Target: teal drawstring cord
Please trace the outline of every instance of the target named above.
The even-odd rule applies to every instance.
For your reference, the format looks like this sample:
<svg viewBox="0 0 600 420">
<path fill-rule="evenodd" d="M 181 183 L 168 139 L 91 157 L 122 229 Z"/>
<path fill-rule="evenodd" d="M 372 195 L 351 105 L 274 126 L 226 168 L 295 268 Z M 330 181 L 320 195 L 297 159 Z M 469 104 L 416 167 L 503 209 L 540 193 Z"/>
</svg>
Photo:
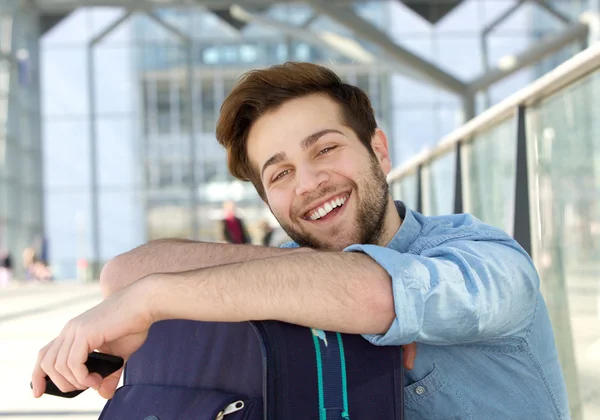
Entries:
<svg viewBox="0 0 600 420">
<path fill-rule="evenodd" d="M 336 333 L 338 339 L 340 355 L 341 367 L 342 381 L 343 403 L 343 407 L 342 418 L 345 420 L 350 420 L 349 414 L 348 401 L 347 385 L 346 368 L 345 356 L 343 343 L 342 338 L 340 333 Z"/>
<path fill-rule="evenodd" d="M 319 420 L 327 420 L 327 414 L 324 405 L 323 380 L 322 373 L 322 361 L 320 347 L 317 336 L 311 333 L 313 339 L 316 355 L 318 382 L 319 409 Z"/>
</svg>

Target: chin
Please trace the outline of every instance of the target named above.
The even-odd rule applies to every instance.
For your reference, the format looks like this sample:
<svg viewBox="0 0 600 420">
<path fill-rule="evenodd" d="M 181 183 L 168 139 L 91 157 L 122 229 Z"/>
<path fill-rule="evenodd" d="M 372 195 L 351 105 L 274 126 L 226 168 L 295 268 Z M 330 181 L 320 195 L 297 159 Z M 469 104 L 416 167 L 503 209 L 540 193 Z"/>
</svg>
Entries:
<svg viewBox="0 0 600 420">
<path fill-rule="evenodd" d="M 354 240 L 350 238 L 342 238 L 335 240 L 330 239 L 332 238 L 326 238 L 322 241 L 319 242 L 325 246 L 321 247 L 324 249 L 339 250 L 341 251 L 351 245 L 353 245 L 359 242 L 358 240 Z"/>
</svg>

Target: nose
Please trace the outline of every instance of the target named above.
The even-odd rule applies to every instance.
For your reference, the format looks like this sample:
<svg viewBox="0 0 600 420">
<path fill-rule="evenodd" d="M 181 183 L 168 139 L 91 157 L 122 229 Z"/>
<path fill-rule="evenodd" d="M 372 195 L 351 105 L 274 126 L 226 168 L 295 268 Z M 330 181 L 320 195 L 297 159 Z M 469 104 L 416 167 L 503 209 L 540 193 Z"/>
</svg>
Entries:
<svg viewBox="0 0 600 420">
<path fill-rule="evenodd" d="M 327 172 L 313 167 L 307 167 L 303 168 L 296 168 L 296 178 L 297 182 L 296 187 L 296 195 L 302 195 L 311 192 L 315 190 L 323 183 L 329 180 L 329 176 Z"/>
</svg>

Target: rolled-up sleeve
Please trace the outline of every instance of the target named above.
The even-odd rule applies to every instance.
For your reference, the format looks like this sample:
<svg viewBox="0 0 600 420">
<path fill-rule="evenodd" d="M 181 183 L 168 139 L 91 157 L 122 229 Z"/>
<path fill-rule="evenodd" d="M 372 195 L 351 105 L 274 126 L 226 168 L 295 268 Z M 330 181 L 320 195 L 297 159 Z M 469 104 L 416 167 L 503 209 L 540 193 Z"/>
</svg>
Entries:
<svg viewBox="0 0 600 420">
<path fill-rule="evenodd" d="M 392 249 L 374 245 L 352 245 L 343 251 L 362 252 L 368 255 L 386 270 L 391 278 L 396 318 L 387 332 L 381 335 L 371 334 L 363 336 L 375 345 L 401 345 L 416 341 L 430 344 L 441 345 L 474 342 L 486 339 L 524 335 L 533 318 L 539 287 L 539 278 L 530 258 L 514 241 L 479 241 L 457 240 L 424 251 L 420 254 L 401 253 Z"/>
</svg>

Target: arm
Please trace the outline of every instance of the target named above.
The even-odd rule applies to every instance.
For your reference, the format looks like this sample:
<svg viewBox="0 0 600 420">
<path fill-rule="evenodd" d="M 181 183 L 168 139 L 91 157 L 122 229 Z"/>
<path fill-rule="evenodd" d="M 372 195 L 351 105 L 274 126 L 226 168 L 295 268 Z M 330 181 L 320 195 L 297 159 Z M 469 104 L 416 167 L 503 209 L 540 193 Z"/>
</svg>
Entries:
<svg viewBox="0 0 600 420">
<path fill-rule="evenodd" d="M 508 238 L 504 240 L 457 240 L 423 251 L 421 255 L 398 253 L 392 250 L 371 245 L 355 245 L 349 249 L 364 251 L 383 266 L 392 278 L 394 302 L 396 316 L 389 330 L 383 335 L 366 335 L 367 340 L 379 345 L 397 345 L 416 341 L 436 345 L 458 344 L 525 335 L 533 319 L 539 288 L 539 278 L 530 257 L 515 241 Z"/>
<path fill-rule="evenodd" d="M 297 254 L 227 265 L 175 274 L 161 274 L 144 279 L 134 285 L 150 294 L 148 307 L 153 309 L 152 316 L 153 320 L 172 319 L 183 319 L 230 322 L 274 319 L 315 328 L 350 333 L 381 333 L 387 331 L 394 317 L 394 311 L 390 278 L 380 265 L 364 254 L 336 252 L 315 252 L 308 254 Z"/>
<path fill-rule="evenodd" d="M 364 254 L 335 252 L 299 253 L 173 274 L 155 274 L 135 282 L 67 323 L 58 337 L 40 350 L 32 377 L 34 396 L 40 397 L 45 389 L 45 376 L 49 375 L 62 392 L 93 387 L 105 398 L 111 398 L 119 381 L 120 371 L 103 380 L 97 373 L 90 374 L 85 365 L 88 353 L 96 349 L 127 358 L 144 344 L 151 324 L 161 319 L 179 318 L 208 321 L 234 321 L 268 319 L 277 319 L 317 328 L 353 333 L 376 333 L 386 331 L 394 318 L 394 310 L 389 276 L 377 263 Z M 413 365 L 416 349 L 415 344 L 405 347 L 404 364 L 409 370 Z"/>
<path fill-rule="evenodd" d="M 239 245 L 223 243 L 199 242 L 181 239 L 164 239 L 153 241 L 118 256 L 109 261 L 104 267 L 100 275 L 100 282 L 102 293 L 106 297 L 134 282 L 151 274 L 180 272 L 245 261 L 312 251 L 308 248 L 291 248 L 285 249 L 248 245 Z"/>
</svg>

